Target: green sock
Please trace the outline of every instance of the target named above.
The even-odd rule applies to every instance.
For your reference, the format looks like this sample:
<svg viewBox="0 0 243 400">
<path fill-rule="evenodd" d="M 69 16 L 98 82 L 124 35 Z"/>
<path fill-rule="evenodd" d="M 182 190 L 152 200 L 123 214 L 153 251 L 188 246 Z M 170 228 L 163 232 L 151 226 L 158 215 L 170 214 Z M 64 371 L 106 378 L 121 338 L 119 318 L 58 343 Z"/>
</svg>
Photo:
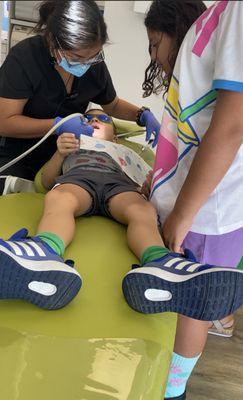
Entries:
<svg viewBox="0 0 243 400">
<path fill-rule="evenodd" d="M 237 264 L 237 269 L 242 270 L 243 270 L 243 257 L 242 257 L 238 265 Z"/>
<path fill-rule="evenodd" d="M 60 237 L 55 234 L 51 232 L 42 232 L 35 235 L 38 237 L 44 242 L 50 246 L 59 256 L 63 257 L 65 249 L 65 246 L 63 241 Z"/>
<path fill-rule="evenodd" d="M 168 249 L 162 246 L 151 246 L 147 248 L 142 255 L 141 260 L 141 262 L 142 266 L 147 263 L 155 260 L 164 256 L 170 252 Z"/>
</svg>

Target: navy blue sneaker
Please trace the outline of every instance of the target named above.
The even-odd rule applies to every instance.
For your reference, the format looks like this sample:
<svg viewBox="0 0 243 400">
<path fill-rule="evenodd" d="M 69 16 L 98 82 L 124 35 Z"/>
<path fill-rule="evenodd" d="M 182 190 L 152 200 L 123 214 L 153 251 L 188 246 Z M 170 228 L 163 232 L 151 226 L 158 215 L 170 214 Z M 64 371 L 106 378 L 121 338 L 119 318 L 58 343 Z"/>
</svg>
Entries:
<svg viewBox="0 0 243 400">
<path fill-rule="evenodd" d="M 123 280 L 122 287 L 125 298 L 128 304 L 135 310 L 139 312 L 148 314 L 166 312 L 175 312 L 195 319 L 209 321 L 220 319 L 235 312 L 243 303 L 243 270 L 206 265 L 199 264 L 192 259 L 188 259 L 180 254 L 174 253 L 169 253 L 163 257 L 152 262 L 147 263 L 142 267 L 136 268 L 127 273 Z"/>
<path fill-rule="evenodd" d="M 181 395 L 176 397 L 164 398 L 164 400 L 186 400 L 186 392 L 185 392 Z"/>
<path fill-rule="evenodd" d="M 82 281 L 78 272 L 66 263 L 47 245 L 38 237 L 28 238 L 28 231 L 24 228 L 12 235 L 8 241 L 0 240 L 0 299 L 23 299 L 40 307 L 46 309 L 58 309 L 63 307 L 69 303 L 77 294 L 81 287 Z"/>
</svg>

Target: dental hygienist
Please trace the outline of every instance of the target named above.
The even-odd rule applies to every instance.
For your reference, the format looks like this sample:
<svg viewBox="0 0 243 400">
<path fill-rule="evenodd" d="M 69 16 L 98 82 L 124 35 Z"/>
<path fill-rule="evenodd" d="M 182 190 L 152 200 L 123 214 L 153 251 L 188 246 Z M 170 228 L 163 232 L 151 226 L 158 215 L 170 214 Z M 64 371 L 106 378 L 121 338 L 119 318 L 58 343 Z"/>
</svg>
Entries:
<svg viewBox="0 0 243 400">
<path fill-rule="evenodd" d="M 152 131 L 158 135 L 160 126 L 158 122 L 148 109 L 135 106 L 117 97 L 108 69 L 104 61 L 103 46 L 108 39 L 106 25 L 97 5 L 94 0 L 76 1 L 43 1 L 39 10 L 40 18 L 36 28 L 37 35 L 26 39 L 20 42 L 11 49 L 0 71 L 0 166 L 4 165 L 33 145 L 53 127 L 57 117 L 64 117 L 75 112 L 84 113 L 91 102 L 101 105 L 105 112 L 114 117 L 137 122 L 140 126 L 146 126 L 146 139 L 150 138 Z M 50 159 L 56 148 L 56 136 L 53 135 L 26 157 L 8 169 L 3 173 L 32 180 L 37 172 L 46 161 Z M 83 129 L 78 117 L 67 122 L 62 129 L 74 133 Z"/>
</svg>

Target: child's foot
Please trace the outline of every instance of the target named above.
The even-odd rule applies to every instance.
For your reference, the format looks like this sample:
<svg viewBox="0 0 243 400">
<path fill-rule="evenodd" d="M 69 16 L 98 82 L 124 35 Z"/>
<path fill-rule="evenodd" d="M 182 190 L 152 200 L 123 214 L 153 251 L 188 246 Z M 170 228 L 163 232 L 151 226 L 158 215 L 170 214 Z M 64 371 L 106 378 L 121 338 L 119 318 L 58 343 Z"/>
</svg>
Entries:
<svg viewBox="0 0 243 400">
<path fill-rule="evenodd" d="M 220 320 L 215 320 L 211 322 L 210 323 L 208 331 L 208 333 L 213 335 L 220 336 L 224 337 L 229 338 L 233 336 L 234 328 L 234 319 L 233 315 L 232 315 Z"/>
<path fill-rule="evenodd" d="M 80 289 L 82 282 L 80 275 L 74 268 L 70 266 L 50 248 L 38 238 L 27 238 L 28 231 L 24 228 L 16 233 L 7 241 L 0 239 L 0 299 L 23 299 L 45 309 L 57 309 L 63 307 L 71 301 L 77 294 Z"/>
<path fill-rule="evenodd" d="M 186 392 L 185 392 L 181 395 L 176 397 L 164 398 L 164 400 L 186 400 Z"/>
<path fill-rule="evenodd" d="M 243 303 L 243 270 L 213 266 L 209 265 L 203 265 L 185 258 L 180 254 L 174 253 L 170 253 L 160 259 L 148 263 L 141 267 L 134 269 L 127 273 L 123 280 L 123 293 L 128 304 L 137 311 L 145 313 L 175 312 L 196 319 L 210 321 L 221 319 L 237 310 Z"/>
</svg>

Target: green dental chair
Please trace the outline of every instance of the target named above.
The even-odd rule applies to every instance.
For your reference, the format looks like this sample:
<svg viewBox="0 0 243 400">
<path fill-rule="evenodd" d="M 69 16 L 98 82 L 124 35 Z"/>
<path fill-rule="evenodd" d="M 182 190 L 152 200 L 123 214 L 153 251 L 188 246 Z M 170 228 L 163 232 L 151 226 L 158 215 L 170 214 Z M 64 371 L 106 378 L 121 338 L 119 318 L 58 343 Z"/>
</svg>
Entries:
<svg viewBox="0 0 243 400">
<path fill-rule="evenodd" d="M 6 400 L 162 400 L 174 341 L 176 318 L 174 314 L 145 315 L 137 313 L 128 307 L 123 297 L 121 287 L 122 278 L 137 260 L 127 247 L 125 227 L 111 220 L 101 217 L 77 218 L 75 239 L 65 252 L 65 258 L 74 259 L 76 268 L 83 278 L 83 286 L 76 298 L 65 308 L 55 311 L 45 311 L 23 301 L 9 300 L 0 300 L 0 355 L 1 399 Z M 0 197 L 0 237 L 7 238 L 18 229 L 25 227 L 29 230 L 30 236 L 34 234 L 43 209 L 43 190 L 38 173 L 35 181 L 37 193 L 29 193 L 13 194 Z M 115 121 L 118 133 L 130 132 L 119 141 L 133 148 L 152 166 L 154 155 L 151 150 L 128 140 L 138 129 L 137 124 Z"/>
</svg>

